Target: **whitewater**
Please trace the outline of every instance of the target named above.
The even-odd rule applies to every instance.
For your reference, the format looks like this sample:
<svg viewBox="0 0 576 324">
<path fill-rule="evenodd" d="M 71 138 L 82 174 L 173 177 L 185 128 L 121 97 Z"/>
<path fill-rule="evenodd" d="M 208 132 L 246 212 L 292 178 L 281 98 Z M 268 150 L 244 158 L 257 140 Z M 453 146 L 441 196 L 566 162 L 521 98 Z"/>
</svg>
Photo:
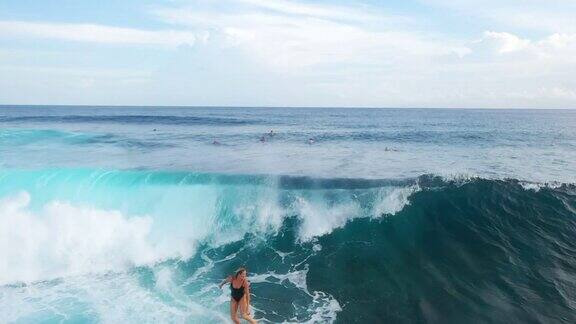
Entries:
<svg viewBox="0 0 576 324">
<path fill-rule="evenodd" d="M 219 281 L 239 266 L 247 266 L 252 285 L 254 315 L 262 323 L 459 323 L 466 321 L 487 323 L 568 322 L 576 321 L 576 242 L 576 112 L 565 110 L 469 110 L 433 109 L 225 108 L 1 106 L 0 115 L 0 322 L 21 323 L 157 323 L 227 323 L 229 291 L 217 289 Z"/>
</svg>

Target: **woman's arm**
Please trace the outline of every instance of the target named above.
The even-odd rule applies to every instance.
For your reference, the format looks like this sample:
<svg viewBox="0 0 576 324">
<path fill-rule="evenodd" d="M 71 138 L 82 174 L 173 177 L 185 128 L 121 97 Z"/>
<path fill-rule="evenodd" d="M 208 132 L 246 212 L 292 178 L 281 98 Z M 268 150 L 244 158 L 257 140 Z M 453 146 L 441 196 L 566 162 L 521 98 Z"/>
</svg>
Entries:
<svg viewBox="0 0 576 324">
<path fill-rule="evenodd" d="M 250 314 L 250 285 L 248 281 L 247 280 L 245 285 L 246 293 L 246 299 L 247 307 L 246 309 L 248 314 Z"/>
<path fill-rule="evenodd" d="M 219 285 L 220 290 L 221 289 L 223 285 L 231 281 L 231 276 L 228 276 L 227 278 L 222 281 Z"/>
</svg>

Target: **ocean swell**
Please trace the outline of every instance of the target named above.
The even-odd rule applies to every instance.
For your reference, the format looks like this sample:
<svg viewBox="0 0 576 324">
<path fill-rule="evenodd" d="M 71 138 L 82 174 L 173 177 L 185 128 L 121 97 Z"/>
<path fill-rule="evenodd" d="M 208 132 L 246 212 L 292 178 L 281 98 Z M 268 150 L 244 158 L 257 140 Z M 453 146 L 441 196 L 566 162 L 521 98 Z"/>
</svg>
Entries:
<svg viewBox="0 0 576 324">
<path fill-rule="evenodd" d="M 164 321 L 216 323 L 226 320 L 228 292 L 217 289 L 218 281 L 239 266 L 247 266 L 252 279 L 254 314 L 263 322 L 317 323 L 332 322 L 460 323 L 464 321 L 503 322 L 573 322 L 576 308 L 576 258 L 576 188 L 571 184 L 528 184 L 521 181 L 472 178 L 450 180 L 428 175 L 413 179 L 329 179 L 135 170 L 50 169 L 46 170 L 1 170 L 0 177 L 0 259 L 8 261 L 0 265 L 0 312 L 10 321 L 50 321 L 73 320 L 93 322 L 141 321 Z"/>
</svg>

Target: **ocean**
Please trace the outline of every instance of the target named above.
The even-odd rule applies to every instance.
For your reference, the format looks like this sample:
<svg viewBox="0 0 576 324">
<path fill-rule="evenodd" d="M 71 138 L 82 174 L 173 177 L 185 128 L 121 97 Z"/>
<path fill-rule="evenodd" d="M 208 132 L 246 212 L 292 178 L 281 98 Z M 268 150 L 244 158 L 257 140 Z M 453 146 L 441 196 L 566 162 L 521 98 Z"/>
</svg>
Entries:
<svg viewBox="0 0 576 324">
<path fill-rule="evenodd" d="M 227 323 L 229 316 L 230 289 L 218 289 L 217 283 L 240 266 L 246 266 L 251 284 L 253 315 L 262 323 L 575 323 L 576 319 L 576 110 L 386 109 L 296 108 L 0 106 L 0 323 Z"/>
</svg>

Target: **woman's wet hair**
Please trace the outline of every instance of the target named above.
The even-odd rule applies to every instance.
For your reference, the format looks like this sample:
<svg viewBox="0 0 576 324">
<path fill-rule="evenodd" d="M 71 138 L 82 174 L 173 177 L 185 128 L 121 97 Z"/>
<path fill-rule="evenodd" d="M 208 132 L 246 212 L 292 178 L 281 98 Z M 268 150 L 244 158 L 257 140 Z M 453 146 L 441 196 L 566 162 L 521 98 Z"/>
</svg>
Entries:
<svg viewBox="0 0 576 324">
<path fill-rule="evenodd" d="M 238 269 L 237 269 L 235 273 L 235 278 L 237 278 L 242 272 L 247 271 L 246 268 L 242 267 Z"/>
</svg>

